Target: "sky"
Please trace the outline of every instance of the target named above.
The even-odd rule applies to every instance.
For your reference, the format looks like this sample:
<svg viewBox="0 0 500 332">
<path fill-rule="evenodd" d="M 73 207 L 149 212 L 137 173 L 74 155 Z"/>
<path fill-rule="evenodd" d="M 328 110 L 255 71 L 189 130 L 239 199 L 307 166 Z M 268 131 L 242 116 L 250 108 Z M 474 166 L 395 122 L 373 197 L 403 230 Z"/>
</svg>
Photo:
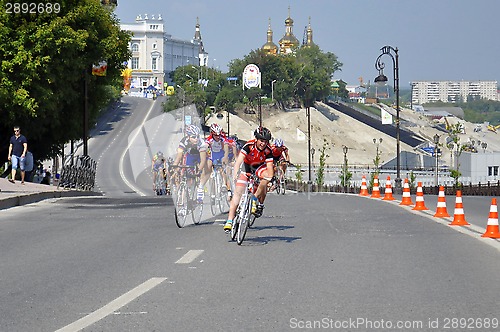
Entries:
<svg viewBox="0 0 500 332">
<path fill-rule="evenodd" d="M 234 59 L 241 59 L 251 51 L 261 48 L 266 42 L 269 17 L 273 34 L 273 40 L 276 45 L 285 33 L 285 21 L 290 6 L 290 15 L 294 22 L 293 34 L 301 41 L 310 18 L 314 41 L 322 51 L 334 53 L 343 65 L 342 70 L 334 73 L 334 79 L 342 79 L 350 85 L 358 84 L 361 77 L 365 83 L 372 82 L 378 74 L 374 63 L 381 53 L 380 49 L 386 45 L 398 48 L 399 60 L 400 88 L 409 87 L 411 81 L 432 80 L 500 80 L 500 39 L 498 19 L 500 8 L 500 0 L 265 0 L 119 0 L 115 13 L 122 23 L 132 23 L 139 14 L 162 14 L 165 30 L 175 38 L 191 40 L 194 35 L 197 16 L 205 49 L 209 54 L 209 65 L 226 72 L 229 62 Z M 393 81 L 393 62 L 387 54 L 381 58 L 385 64 L 385 74 Z"/>
</svg>

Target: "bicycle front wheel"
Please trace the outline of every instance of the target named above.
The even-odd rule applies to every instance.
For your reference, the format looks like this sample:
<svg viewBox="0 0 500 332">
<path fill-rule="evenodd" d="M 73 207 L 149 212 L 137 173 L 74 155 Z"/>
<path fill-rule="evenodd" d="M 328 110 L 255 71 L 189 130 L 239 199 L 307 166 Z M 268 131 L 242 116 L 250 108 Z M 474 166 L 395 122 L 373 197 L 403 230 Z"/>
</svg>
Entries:
<svg viewBox="0 0 500 332">
<path fill-rule="evenodd" d="M 186 185 L 182 182 L 179 186 L 177 193 L 175 210 L 176 212 L 176 223 L 179 228 L 183 228 L 185 226 L 188 210 L 188 197 Z"/>
<path fill-rule="evenodd" d="M 245 201 L 244 208 L 242 215 L 243 215 L 240 219 L 239 225 L 237 233 L 237 245 L 241 245 L 245 237 L 252 214 L 251 213 L 251 197 L 252 196 L 248 195 Z"/>
</svg>

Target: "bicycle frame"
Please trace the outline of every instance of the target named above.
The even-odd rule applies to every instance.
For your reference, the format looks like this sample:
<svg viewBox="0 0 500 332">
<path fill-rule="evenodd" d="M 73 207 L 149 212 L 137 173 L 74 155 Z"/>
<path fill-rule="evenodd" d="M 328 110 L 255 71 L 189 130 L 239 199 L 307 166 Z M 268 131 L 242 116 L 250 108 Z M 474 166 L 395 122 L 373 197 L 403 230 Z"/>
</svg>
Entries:
<svg viewBox="0 0 500 332">
<path fill-rule="evenodd" d="M 235 237 L 239 246 L 242 243 L 246 234 L 248 228 L 253 222 L 252 217 L 254 220 L 255 216 L 251 212 L 252 204 L 251 206 L 252 197 L 256 190 L 256 186 L 258 185 L 259 179 L 256 174 L 246 173 L 248 180 L 247 184 L 246 189 L 243 193 L 236 211 L 235 219 L 233 225 L 231 232 L 231 236 L 234 241 Z"/>
</svg>

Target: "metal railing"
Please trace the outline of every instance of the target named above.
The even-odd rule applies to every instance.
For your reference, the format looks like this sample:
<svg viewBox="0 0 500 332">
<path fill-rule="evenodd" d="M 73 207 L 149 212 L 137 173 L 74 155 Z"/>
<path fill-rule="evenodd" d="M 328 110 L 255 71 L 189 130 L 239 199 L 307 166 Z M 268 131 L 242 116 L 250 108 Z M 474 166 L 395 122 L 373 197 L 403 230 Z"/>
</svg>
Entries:
<svg viewBox="0 0 500 332">
<path fill-rule="evenodd" d="M 65 161 L 58 184 L 58 188 L 61 187 L 65 189 L 72 189 L 88 191 L 92 191 L 95 185 L 96 167 L 97 163 L 89 156 L 81 156 L 77 155 L 75 156 L 69 156 Z"/>
</svg>

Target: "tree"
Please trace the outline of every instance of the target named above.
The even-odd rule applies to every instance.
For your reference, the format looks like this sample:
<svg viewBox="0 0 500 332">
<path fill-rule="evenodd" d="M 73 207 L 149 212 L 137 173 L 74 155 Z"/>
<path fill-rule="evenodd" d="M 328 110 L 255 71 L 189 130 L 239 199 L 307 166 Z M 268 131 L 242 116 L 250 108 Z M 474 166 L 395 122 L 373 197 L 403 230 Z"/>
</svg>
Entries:
<svg viewBox="0 0 500 332">
<path fill-rule="evenodd" d="M 88 88 L 89 104 L 89 124 L 94 123 L 100 111 L 119 90 L 122 83 L 121 72 L 130 56 L 128 45 L 130 34 L 120 30 L 118 21 L 114 14 L 94 0 L 60 0 L 60 13 L 46 12 L 34 15 L 24 14 L 8 14 L 4 9 L 0 14 L 0 57 L 1 61 L 0 76 L 0 138 L 3 143 L 7 141 L 14 124 L 20 125 L 29 141 L 29 147 L 37 160 L 43 160 L 60 151 L 61 146 L 70 140 L 81 138 L 83 130 L 84 80 L 85 73 L 90 74 L 91 66 L 102 60 L 107 61 L 107 75 L 102 77 L 90 76 Z M 0 153 L 6 155 L 5 144 L 1 144 Z M 5 8 L 5 0 L 0 0 L 1 7 Z"/>
</svg>

